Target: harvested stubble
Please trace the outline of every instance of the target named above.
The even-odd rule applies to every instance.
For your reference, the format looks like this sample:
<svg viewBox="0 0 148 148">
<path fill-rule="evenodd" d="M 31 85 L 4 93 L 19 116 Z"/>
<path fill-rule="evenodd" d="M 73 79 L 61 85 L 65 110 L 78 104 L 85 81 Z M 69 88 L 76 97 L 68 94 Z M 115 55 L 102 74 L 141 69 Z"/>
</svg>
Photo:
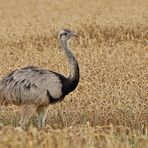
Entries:
<svg viewBox="0 0 148 148">
<path fill-rule="evenodd" d="M 5 125 L 11 125 L 11 127 L 2 127 L 0 134 L 0 146 L 11 147 L 37 147 L 46 147 L 49 145 L 52 147 L 69 147 L 69 143 L 75 147 L 147 147 L 148 137 L 147 131 L 148 123 L 148 45 L 148 4 L 146 0 L 135 0 L 127 1 L 111 0 L 107 1 L 87 0 L 75 0 L 74 2 L 69 0 L 60 1 L 54 0 L 44 0 L 40 1 L 32 0 L 20 1 L 22 0 L 6 1 L 0 0 L 3 5 L 0 5 L 0 48 L 1 52 L 0 57 L 0 75 L 2 77 L 6 73 L 18 67 L 23 67 L 29 65 L 35 65 L 59 72 L 63 74 L 68 74 L 68 64 L 63 51 L 60 47 L 57 38 L 57 31 L 64 27 L 74 29 L 78 33 L 79 38 L 71 43 L 71 47 L 79 62 L 81 73 L 81 81 L 76 91 L 65 98 L 64 102 L 49 107 L 47 122 L 52 128 L 39 131 L 32 128 L 26 133 L 12 127 L 18 125 L 19 108 L 15 106 L 2 107 L 0 114 L 1 123 Z M 130 136 L 125 132 L 121 134 L 117 132 L 111 132 L 119 125 L 125 126 L 122 128 L 130 130 Z M 104 130 L 100 132 L 101 127 L 95 126 L 106 126 L 111 124 L 114 126 L 108 134 Z M 34 115 L 30 122 L 36 126 L 36 115 Z M 87 123 L 91 126 L 79 126 Z"/>
</svg>

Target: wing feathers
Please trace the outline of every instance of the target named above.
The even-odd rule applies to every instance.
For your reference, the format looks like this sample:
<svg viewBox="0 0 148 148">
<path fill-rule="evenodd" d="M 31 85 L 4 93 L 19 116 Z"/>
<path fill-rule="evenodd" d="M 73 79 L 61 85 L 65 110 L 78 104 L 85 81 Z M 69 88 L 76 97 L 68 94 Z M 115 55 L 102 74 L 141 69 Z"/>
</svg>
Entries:
<svg viewBox="0 0 148 148">
<path fill-rule="evenodd" d="M 62 85 L 59 78 L 58 77 L 55 73 L 35 67 L 25 67 L 27 68 L 19 69 L 15 70 L 2 79 L 0 83 L 0 99 L 2 100 L 5 98 L 7 102 L 17 104 L 23 103 L 23 104 L 27 103 L 31 103 L 48 104 L 49 102 L 47 94 L 47 90 L 49 91 L 51 96 L 56 99 L 60 98 L 62 95 Z"/>
</svg>

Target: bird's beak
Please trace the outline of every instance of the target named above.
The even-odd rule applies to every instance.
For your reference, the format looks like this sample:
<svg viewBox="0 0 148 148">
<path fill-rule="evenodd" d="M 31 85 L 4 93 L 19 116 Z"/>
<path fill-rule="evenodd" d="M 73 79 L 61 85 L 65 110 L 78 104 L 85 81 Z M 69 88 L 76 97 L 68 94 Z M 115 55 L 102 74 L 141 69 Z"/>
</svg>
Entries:
<svg viewBox="0 0 148 148">
<path fill-rule="evenodd" d="M 74 33 L 73 35 L 74 37 L 78 37 L 78 35 Z"/>
</svg>

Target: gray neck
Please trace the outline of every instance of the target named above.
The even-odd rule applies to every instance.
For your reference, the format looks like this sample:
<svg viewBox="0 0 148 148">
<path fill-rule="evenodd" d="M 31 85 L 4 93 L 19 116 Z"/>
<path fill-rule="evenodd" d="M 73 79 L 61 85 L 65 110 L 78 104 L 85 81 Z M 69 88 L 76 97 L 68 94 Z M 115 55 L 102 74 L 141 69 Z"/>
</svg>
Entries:
<svg viewBox="0 0 148 148">
<path fill-rule="evenodd" d="M 61 43 L 64 49 L 68 59 L 70 67 L 70 73 L 68 78 L 73 81 L 79 81 L 79 67 L 76 59 L 70 49 L 68 45 L 67 41 L 61 41 Z"/>
</svg>

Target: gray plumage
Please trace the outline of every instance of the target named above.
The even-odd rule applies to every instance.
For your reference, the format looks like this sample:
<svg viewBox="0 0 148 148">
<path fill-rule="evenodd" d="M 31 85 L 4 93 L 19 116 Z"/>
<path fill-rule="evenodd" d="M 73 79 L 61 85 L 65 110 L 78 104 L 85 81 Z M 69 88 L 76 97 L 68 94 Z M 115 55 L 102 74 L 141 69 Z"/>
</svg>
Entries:
<svg viewBox="0 0 148 148">
<path fill-rule="evenodd" d="M 35 103 L 33 104 L 47 105 L 50 103 L 48 99 L 47 92 L 48 91 L 50 92 L 52 97 L 56 99 L 60 98 L 62 94 L 61 89 L 62 85 L 60 81 L 57 76 L 53 73 L 49 71 L 41 69 L 37 67 L 35 67 L 31 66 L 33 67 L 28 67 L 20 69 L 18 69 L 12 72 L 0 82 L 0 98 L 2 98 L 8 103 L 19 105 L 20 104 L 30 104 Z"/>
<path fill-rule="evenodd" d="M 55 72 L 42 69 L 34 66 L 26 67 L 21 69 L 17 69 L 13 71 L 2 79 L 0 82 L 0 103 L 5 105 L 10 104 L 20 105 L 22 110 L 22 114 L 20 122 L 22 128 L 26 129 L 27 124 L 29 119 L 34 112 L 35 111 L 37 111 L 39 116 L 39 127 L 44 127 L 45 121 L 47 115 L 48 109 L 48 105 L 51 104 L 55 103 L 64 99 L 65 96 L 76 88 L 78 84 L 79 80 L 79 67 L 77 61 L 68 46 L 68 40 L 75 36 L 76 36 L 72 31 L 65 29 L 59 34 L 59 38 L 62 46 L 64 49 L 69 61 L 70 67 L 70 73 L 68 78 L 65 77 Z"/>
</svg>

